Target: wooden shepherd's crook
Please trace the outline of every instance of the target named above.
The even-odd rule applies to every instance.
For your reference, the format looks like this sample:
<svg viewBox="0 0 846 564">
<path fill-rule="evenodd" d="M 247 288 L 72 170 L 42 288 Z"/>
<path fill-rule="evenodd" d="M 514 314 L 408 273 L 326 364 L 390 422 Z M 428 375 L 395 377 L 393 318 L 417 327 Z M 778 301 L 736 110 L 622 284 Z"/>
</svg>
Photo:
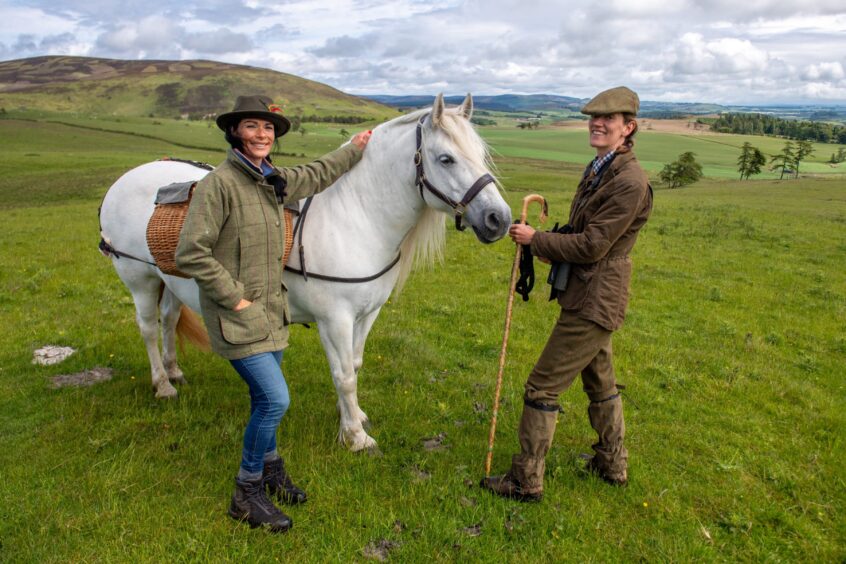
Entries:
<svg viewBox="0 0 846 564">
<path fill-rule="evenodd" d="M 485 464 L 485 476 L 490 476 L 490 472 L 500 398 L 503 374 L 506 356 L 506 352 L 510 329 L 514 296 L 522 250 L 522 246 L 517 243 L 515 256 L 512 268 L 509 293 L 507 303 L 504 331 L 499 360 L 499 366 L 497 378 L 487 454 Z M 540 218 L 540 223 L 546 222 L 548 210 L 546 201 L 542 196 L 535 194 L 524 197 L 520 219 L 520 224 L 526 224 L 528 204 L 532 202 L 538 202 L 542 207 Z"/>
</svg>

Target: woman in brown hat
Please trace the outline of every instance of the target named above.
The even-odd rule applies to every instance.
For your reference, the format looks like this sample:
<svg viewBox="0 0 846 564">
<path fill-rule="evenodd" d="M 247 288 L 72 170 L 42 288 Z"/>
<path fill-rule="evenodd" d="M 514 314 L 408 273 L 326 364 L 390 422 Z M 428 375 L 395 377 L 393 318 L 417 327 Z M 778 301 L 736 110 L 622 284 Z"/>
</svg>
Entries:
<svg viewBox="0 0 846 564">
<path fill-rule="evenodd" d="M 178 268 L 193 278 L 199 286 L 201 308 L 213 350 L 230 362 L 249 387 L 251 401 L 249 421 L 245 429 L 241 462 L 229 510 L 231 517 L 281 533 L 292 526 L 292 520 L 274 505 L 267 493 L 287 504 L 305 503 L 307 494 L 293 484 L 276 449 L 276 431 L 289 404 L 288 389 L 280 367 L 283 351 L 287 347 L 289 314 L 286 287 L 282 281 L 285 222 L 282 205 L 323 191 L 360 160 L 371 133 L 359 133 L 347 144 L 309 164 L 280 169 L 271 164 L 270 153 L 275 141 L 289 130 L 291 123 L 269 99 L 263 96 L 239 96 L 232 111 L 218 116 L 217 123 L 231 147 L 224 162 L 197 183 L 175 255 Z"/>
<path fill-rule="evenodd" d="M 652 189 L 632 150 L 639 100 L 637 94 L 624 86 L 599 93 L 580 110 L 589 116 L 589 142 L 597 154 L 585 170 L 571 206 L 568 225 L 557 232 L 540 232 L 527 225 L 513 225 L 508 232 L 516 243 L 530 245 L 532 255 L 551 261 L 559 274 L 553 287 L 553 296 L 557 296 L 562 311 L 544 349 L 525 385 L 524 405 L 518 433 L 521 452 L 513 457 L 510 470 L 504 475 L 483 478 L 481 486 L 499 495 L 526 501 L 538 501 L 542 498 L 545 457 L 551 444 L 559 411 L 558 396 L 570 386 L 579 373 L 590 402 L 588 410 L 589 419 L 599 438 L 586 468 L 610 484 L 623 485 L 627 484 L 627 452 L 623 444 L 624 432 L 623 410 L 612 363 L 611 335 L 622 325 L 627 304 L 631 267 L 630 252 L 652 209 Z"/>
</svg>

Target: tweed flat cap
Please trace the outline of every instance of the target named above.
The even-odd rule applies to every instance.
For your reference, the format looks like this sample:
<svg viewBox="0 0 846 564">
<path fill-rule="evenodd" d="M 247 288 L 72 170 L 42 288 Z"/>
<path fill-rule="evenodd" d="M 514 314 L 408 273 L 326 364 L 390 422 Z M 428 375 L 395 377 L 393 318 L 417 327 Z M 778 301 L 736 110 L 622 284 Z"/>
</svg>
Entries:
<svg viewBox="0 0 846 564">
<path fill-rule="evenodd" d="M 628 113 L 636 115 L 639 109 L 639 97 L 635 92 L 624 86 L 621 86 L 606 90 L 598 94 L 594 97 L 581 109 L 581 113 L 589 115 L 601 115 L 617 113 Z"/>
</svg>

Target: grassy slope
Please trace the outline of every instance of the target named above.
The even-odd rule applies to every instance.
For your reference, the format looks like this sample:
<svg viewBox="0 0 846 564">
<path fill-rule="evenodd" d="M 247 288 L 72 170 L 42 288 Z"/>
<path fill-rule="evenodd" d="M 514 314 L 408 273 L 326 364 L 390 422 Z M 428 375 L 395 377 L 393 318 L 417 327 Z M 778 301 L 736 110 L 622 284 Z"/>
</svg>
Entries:
<svg viewBox="0 0 846 564">
<path fill-rule="evenodd" d="M 0 62 L 0 106 L 9 111 L 29 110 L 134 117 L 153 115 L 171 117 L 186 113 L 214 114 L 230 109 L 233 100 L 239 95 L 261 93 L 271 97 L 290 115 L 335 115 L 356 116 L 368 119 L 382 119 L 393 114 L 393 110 L 375 102 L 346 94 L 326 85 L 288 74 L 259 68 L 206 61 L 129 61 L 72 57 L 38 57 L 40 58 Z M 163 97 L 157 89 L 168 84 L 176 87 L 171 97 Z"/>
<path fill-rule="evenodd" d="M 0 321 L 8 330 L 0 360 L 0 561 L 265 560 L 315 561 L 360 559 L 367 544 L 384 539 L 400 543 L 391 553 L 397 561 L 656 560 L 843 560 L 846 543 L 843 442 L 846 425 L 842 371 L 846 358 L 842 326 L 846 305 L 842 258 L 846 252 L 846 200 L 840 181 L 813 179 L 785 182 L 703 182 L 687 189 L 656 192 L 656 208 L 636 250 L 631 314 L 615 340 L 617 372 L 626 385 L 632 484 L 622 491 L 580 475 L 578 457 L 593 441 L 578 385 L 561 398 L 566 411 L 548 459 L 547 495 L 543 504 L 524 506 L 492 498 L 471 485 L 481 476 L 512 249 L 507 242 L 481 248 L 471 235 L 450 232 L 445 265 L 413 275 L 403 295 L 387 304 L 370 337 L 359 393 L 385 457 L 352 456 L 336 446 L 335 396 L 315 331 L 295 327 L 284 365 L 294 400 L 279 439 L 294 475 L 312 496 L 307 505 L 290 511 L 296 522 L 294 532 L 278 537 L 236 526 L 224 515 L 248 401 L 243 385 L 223 360 L 188 350 L 181 361 L 189 381 L 176 402 L 156 402 L 150 390 L 147 360 L 133 318 L 133 303 L 106 260 L 97 254 L 96 208 L 103 191 L 119 172 L 163 153 L 214 161 L 216 154 L 169 146 L 161 142 L 52 125 L 0 121 L 3 183 L 0 192 L 6 231 L 0 251 Z M 515 447 L 522 383 L 555 318 L 555 307 L 545 301 L 544 267 L 538 265 L 538 285 L 530 303 L 516 302 L 494 467 L 503 469 Z M 513 209 L 527 191 L 548 196 L 554 217 L 563 217 L 581 164 L 501 157 L 499 164 Z M 89 388 L 51 390 L 47 378 L 96 366 L 114 368 L 114 380 Z M 61 365 L 42 368 L 29 363 L 33 349 L 48 343 L 78 347 L 79 352 Z M 445 432 L 447 449 L 425 452 L 419 440 Z M 310 151 L 297 135 L 288 140 L 293 151 Z M 473 538 L 462 530 L 478 523 L 483 535 Z M 315 141 L 338 144 L 328 128 Z"/>
</svg>

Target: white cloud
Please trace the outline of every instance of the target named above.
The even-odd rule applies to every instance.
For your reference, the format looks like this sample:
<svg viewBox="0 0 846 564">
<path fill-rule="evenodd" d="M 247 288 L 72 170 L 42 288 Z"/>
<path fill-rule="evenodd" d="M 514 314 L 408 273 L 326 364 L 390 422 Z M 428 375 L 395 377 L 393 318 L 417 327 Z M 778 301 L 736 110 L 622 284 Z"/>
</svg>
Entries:
<svg viewBox="0 0 846 564">
<path fill-rule="evenodd" d="M 571 0 L 225 0 L 144 1 L 86 0 L 16 0 L 12 7 L 0 0 L 0 56 L 13 58 L 45 54 L 88 54 L 124 58 L 205 58 L 272 68 L 316 80 L 353 93 L 463 93 L 544 92 L 586 97 L 607 86 L 628 84 L 646 99 L 723 102 L 826 100 L 845 101 L 843 39 L 846 34 L 846 7 L 841 0 L 682 0 L 610 0 L 598 6 Z M 21 21 L 39 21 L 39 26 L 21 25 Z"/>
<path fill-rule="evenodd" d="M 843 66 L 838 62 L 823 62 L 818 64 L 813 64 L 808 67 L 802 75 L 804 79 L 812 81 L 839 81 L 844 79 L 845 74 Z"/>
</svg>

